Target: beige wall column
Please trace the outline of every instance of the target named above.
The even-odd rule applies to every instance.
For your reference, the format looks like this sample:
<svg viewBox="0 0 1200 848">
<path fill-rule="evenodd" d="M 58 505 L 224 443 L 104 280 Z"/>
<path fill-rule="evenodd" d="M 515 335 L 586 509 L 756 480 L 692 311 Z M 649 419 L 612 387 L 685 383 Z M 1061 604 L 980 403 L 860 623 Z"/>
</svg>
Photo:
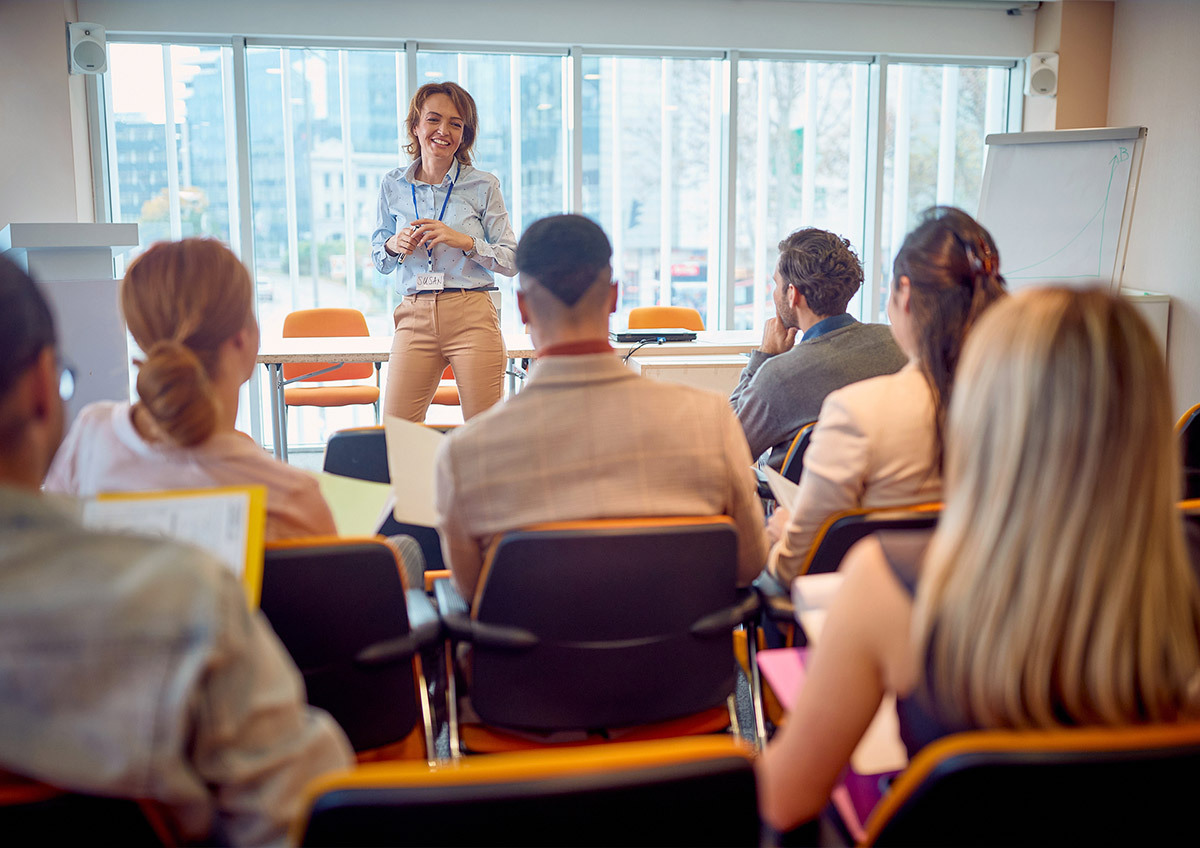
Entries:
<svg viewBox="0 0 1200 848">
<path fill-rule="evenodd" d="M 0 124 L 0 227 L 10 223 L 57 223 L 94 221 L 90 162 L 83 76 L 68 74 L 65 22 L 77 19 L 75 0 L 48 2 L 44 0 L 5 0 L 0 9 Z"/>
<path fill-rule="evenodd" d="M 1061 6 L 1060 59 L 1056 119 L 1056 129 L 1092 128 L 1108 126 L 1109 81 L 1113 36 L 1114 4 L 1108 0 L 1062 0 Z"/>
<path fill-rule="evenodd" d="M 1200 228 L 1200 161 L 1195 154 L 1196 139 L 1200 138 L 1200 103 L 1197 99 L 1197 87 L 1200 83 L 1200 4 L 1189 0 L 1117 0 L 1115 10 L 1107 122 L 1115 126 L 1143 125 L 1149 129 L 1123 279 L 1125 286 L 1163 292 L 1171 296 L 1168 361 L 1177 413 L 1200 400 Z"/>
</svg>

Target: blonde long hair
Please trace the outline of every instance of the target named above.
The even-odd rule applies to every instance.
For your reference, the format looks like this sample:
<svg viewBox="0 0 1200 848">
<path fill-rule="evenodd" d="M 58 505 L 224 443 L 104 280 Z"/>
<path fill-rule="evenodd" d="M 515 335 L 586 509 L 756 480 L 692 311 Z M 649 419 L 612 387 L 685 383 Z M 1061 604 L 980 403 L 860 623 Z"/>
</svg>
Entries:
<svg viewBox="0 0 1200 848">
<path fill-rule="evenodd" d="M 182 446 L 193 446 L 206 440 L 216 430 L 220 408 L 212 382 L 219 346 L 253 321 L 252 305 L 253 289 L 248 270 L 227 247 L 216 239 L 190 238 L 175 242 L 158 242 L 131 263 L 120 286 L 121 308 L 131 333 L 146 357 L 140 361 L 136 387 L 142 405 L 171 441 Z"/>
<path fill-rule="evenodd" d="M 982 318 L 966 344 L 949 413 L 946 464 L 946 506 L 925 561 L 913 619 L 920 666 L 929 676 L 921 688 L 948 717 L 972 726 L 1028 728 L 1070 724 L 1112 725 L 1143 721 L 1169 721 L 1192 711 L 1200 659 L 1200 594 L 1186 554 L 1178 511 L 1179 463 L 1163 356 L 1150 332 L 1131 306 L 1105 293 L 1056 288 L 1027 292 L 997 304 Z"/>
</svg>

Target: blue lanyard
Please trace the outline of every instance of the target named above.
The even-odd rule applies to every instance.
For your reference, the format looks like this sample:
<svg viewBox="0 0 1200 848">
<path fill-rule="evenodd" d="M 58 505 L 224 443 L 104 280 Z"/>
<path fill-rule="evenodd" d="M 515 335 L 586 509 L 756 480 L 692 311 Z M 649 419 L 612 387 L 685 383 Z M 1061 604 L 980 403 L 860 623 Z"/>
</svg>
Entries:
<svg viewBox="0 0 1200 848">
<path fill-rule="evenodd" d="M 461 172 L 461 161 L 457 166 L 455 177 L 452 181 L 448 189 L 439 215 L 437 219 L 439 222 L 443 220 L 453 189 Z M 421 217 L 417 204 L 417 199 L 415 189 L 415 184 L 410 183 L 415 216 L 415 220 Z M 433 251 L 431 246 L 427 246 L 427 268 L 431 273 L 433 269 Z"/>
</svg>

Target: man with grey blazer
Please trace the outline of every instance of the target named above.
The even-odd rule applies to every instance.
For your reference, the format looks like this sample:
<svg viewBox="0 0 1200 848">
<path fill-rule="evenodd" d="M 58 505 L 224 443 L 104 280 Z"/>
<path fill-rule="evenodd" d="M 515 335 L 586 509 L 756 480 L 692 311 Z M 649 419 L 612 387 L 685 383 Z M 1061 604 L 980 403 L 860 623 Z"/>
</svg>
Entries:
<svg viewBox="0 0 1200 848">
<path fill-rule="evenodd" d="M 767 463 L 779 470 L 793 437 L 803 426 L 816 420 L 825 397 L 832 391 L 861 380 L 898 371 L 907 361 L 886 326 L 862 324 L 846 313 L 847 304 L 864 281 L 862 267 L 849 242 L 829 232 L 814 228 L 803 228 L 792 233 L 779 243 L 780 256 L 774 276 L 776 316 L 767 320 L 761 347 L 753 352 L 729 401 L 742 424 L 753 457 L 770 450 Z"/>
</svg>

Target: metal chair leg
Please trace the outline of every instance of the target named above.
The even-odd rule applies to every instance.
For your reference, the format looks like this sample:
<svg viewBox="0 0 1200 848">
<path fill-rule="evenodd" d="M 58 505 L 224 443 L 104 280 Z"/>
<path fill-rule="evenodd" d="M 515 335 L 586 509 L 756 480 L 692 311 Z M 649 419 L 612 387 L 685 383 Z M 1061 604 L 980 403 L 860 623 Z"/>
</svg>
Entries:
<svg viewBox="0 0 1200 848">
<path fill-rule="evenodd" d="M 765 725 L 761 676 L 757 663 L 757 640 L 758 636 L 757 627 L 751 623 L 745 626 L 747 638 L 747 652 L 750 675 L 749 679 L 751 702 L 751 710 L 754 722 L 755 744 L 756 750 L 761 751 L 766 747 L 766 729 Z"/>
<path fill-rule="evenodd" d="M 460 746 L 458 720 L 457 697 L 455 675 L 453 642 L 446 640 L 445 647 L 447 715 L 449 745 L 451 760 L 461 759 L 463 752 Z"/>
</svg>

